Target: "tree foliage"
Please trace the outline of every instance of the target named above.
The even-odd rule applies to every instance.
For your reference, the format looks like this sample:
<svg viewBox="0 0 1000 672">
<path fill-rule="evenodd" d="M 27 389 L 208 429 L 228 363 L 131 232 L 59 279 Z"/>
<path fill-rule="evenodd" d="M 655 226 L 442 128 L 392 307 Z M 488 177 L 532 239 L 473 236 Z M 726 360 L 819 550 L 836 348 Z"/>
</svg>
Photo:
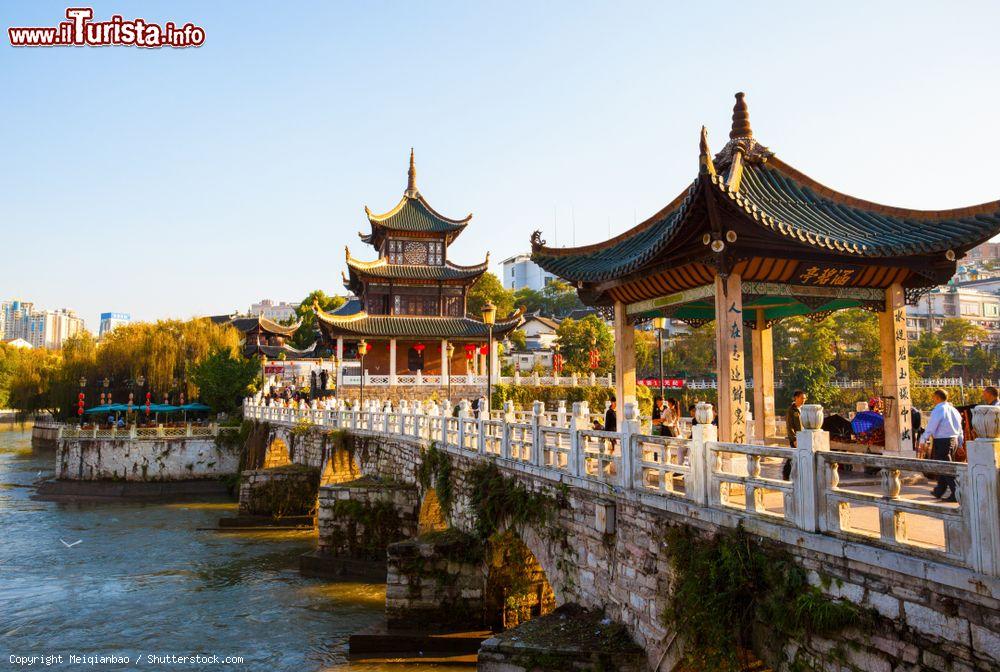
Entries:
<svg viewBox="0 0 1000 672">
<path fill-rule="evenodd" d="M 501 319 L 514 311 L 514 296 L 512 292 L 504 287 L 494 273 L 486 272 L 469 288 L 467 296 L 467 315 L 475 319 L 481 319 L 482 310 L 489 300 L 497 307 L 497 318 Z"/>
<path fill-rule="evenodd" d="M 580 320 L 564 319 L 559 325 L 556 332 L 564 362 L 564 371 L 568 373 L 589 374 L 591 370 L 590 360 L 591 343 L 595 343 L 600 356 L 599 366 L 593 371 L 599 375 L 605 375 L 614 369 L 614 339 L 608 326 L 596 315 L 589 315 Z"/>
<path fill-rule="evenodd" d="M 664 371 L 666 376 L 697 377 L 715 374 L 716 345 L 715 336 L 715 325 L 714 321 L 694 329 L 688 333 L 675 336 L 664 343 Z"/>
<path fill-rule="evenodd" d="M 324 291 L 317 289 L 309 293 L 296 308 L 294 321 L 301 319 L 302 324 L 289 341 L 290 346 L 300 349 L 308 348 L 316 339 L 316 317 L 313 308 L 314 301 L 319 305 L 320 309 L 326 312 L 331 312 L 342 306 L 346 301 L 345 297 L 334 295 L 327 295 Z"/>
<path fill-rule="evenodd" d="M 917 375 L 923 377 L 937 377 L 942 376 L 952 367 L 953 363 L 951 355 L 940 337 L 930 332 L 923 332 L 915 343 L 910 344 L 910 362 L 911 370 Z"/>
<path fill-rule="evenodd" d="M 252 391 L 252 387 L 260 371 L 258 364 L 255 360 L 249 360 L 231 349 L 217 348 L 208 354 L 205 358 L 193 365 L 191 372 L 192 380 L 200 392 L 201 401 L 217 411 L 231 413 L 238 409 L 243 398 Z"/>
</svg>

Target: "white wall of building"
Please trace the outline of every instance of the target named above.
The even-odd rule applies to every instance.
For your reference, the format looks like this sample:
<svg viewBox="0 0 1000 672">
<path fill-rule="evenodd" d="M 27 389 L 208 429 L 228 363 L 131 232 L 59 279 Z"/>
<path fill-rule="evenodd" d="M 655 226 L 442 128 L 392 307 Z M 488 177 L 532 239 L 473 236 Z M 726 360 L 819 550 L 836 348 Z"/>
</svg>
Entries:
<svg viewBox="0 0 1000 672">
<path fill-rule="evenodd" d="M 295 311 L 301 304 L 294 302 L 275 302 L 269 299 L 264 299 L 251 305 L 248 314 L 249 316 L 262 316 L 268 319 L 279 322 L 287 320 L 295 316 Z"/>
<path fill-rule="evenodd" d="M 555 276 L 544 270 L 532 261 L 529 254 L 520 254 L 509 258 L 502 262 L 501 280 L 504 287 L 513 290 L 517 290 L 525 287 L 540 292 Z"/>
</svg>

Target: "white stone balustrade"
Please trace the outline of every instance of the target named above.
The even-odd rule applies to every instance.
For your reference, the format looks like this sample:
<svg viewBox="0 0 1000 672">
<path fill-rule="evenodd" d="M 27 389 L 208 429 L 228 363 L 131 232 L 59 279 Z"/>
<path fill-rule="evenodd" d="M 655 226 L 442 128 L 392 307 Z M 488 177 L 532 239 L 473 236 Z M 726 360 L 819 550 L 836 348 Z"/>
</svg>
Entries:
<svg viewBox="0 0 1000 672">
<path fill-rule="evenodd" d="M 973 422 L 978 438 L 968 444 L 968 464 L 830 451 L 829 434 L 821 430 L 823 409 L 815 404 L 802 406 L 803 430 L 798 434 L 796 448 L 718 442 L 710 404 L 698 404 L 690 440 L 641 434 L 636 405 L 625 403 L 619 432 L 593 431 L 587 402 L 575 402 L 568 413 L 564 404 L 553 414 L 536 401 L 528 412 L 517 411 L 509 401 L 493 420 L 481 412 L 477 418 L 466 400 L 452 413 L 449 406 L 402 400 L 396 409 L 373 400 L 366 410 L 336 402 L 324 409 L 288 408 L 244 402 L 244 417 L 291 427 L 304 421 L 323 427 L 338 428 L 437 443 L 441 450 L 499 460 L 505 468 L 541 475 L 552 480 L 633 497 L 680 501 L 695 506 L 721 510 L 740 519 L 751 518 L 959 565 L 990 576 L 1000 576 L 1000 407 L 976 406 Z M 903 496 L 902 473 L 955 476 L 958 484 L 958 504 L 931 502 L 923 498 Z M 908 519 L 914 516 L 942 530 L 943 543 L 935 544 L 908 531 Z M 856 472 L 877 471 L 880 486 L 870 479 L 841 483 L 840 468 L 850 465 Z M 83 430 L 64 428 L 64 436 L 103 437 L 114 430 Z M 788 480 L 781 477 L 781 463 L 791 460 L 791 474 Z M 866 526 L 854 524 L 864 517 Z"/>
</svg>

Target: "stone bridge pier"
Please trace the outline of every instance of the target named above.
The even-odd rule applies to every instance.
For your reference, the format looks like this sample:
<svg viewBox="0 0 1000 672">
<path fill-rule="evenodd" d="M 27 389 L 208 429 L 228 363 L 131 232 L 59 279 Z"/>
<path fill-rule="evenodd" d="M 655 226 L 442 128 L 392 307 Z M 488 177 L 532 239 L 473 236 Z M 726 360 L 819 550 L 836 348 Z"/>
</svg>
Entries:
<svg viewBox="0 0 1000 672">
<path fill-rule="evenodd" d="M 831 473 L 815 470 L 829 437 L 807 415 L 797 450 L 718 443 L 710 423 L 698 424 L 694 438 L 682 446 L 657 437 L 639 437 L 633 409 L 625 409 L 622 432 L 614 434 L 585 430 L 586 409 L 576 404 L 567 428 L 545 427 L 539 411 L 533 423 L 417 413 L 404 408 L 394 412 L 337 411 L 307 427 L 296 418 L 274 422 L 274 439 L 284 440 L 289 459 L 321 468 L 338 453 L 342 467 L 319 490 L 320 550 L 330 556 L 387 560 L 387 615 L 391 623 L 447 621 L 447 613 L 460 619 L 490 612 L 496 600 L 495 578 L 512 566 L 527 569 L 518 590 L 524 601 L 511 610 L 502 608 L 493 627 L 520 623 L 560 605 L 574 605 L 603 614 L 602 623 L 620 624 L 640 651 L 641 666 L 633 668 L 628 648 L 607 669 L 675 670 L 693 643 L 673 618 L 679 586 L 693 583 L 677 559 L 682 537 L 698 545 L 733 533 L 769 562 L 781 563 L 802 576 L 802 586 L 786 587 L 787 610 L 808 621 L 805 627 L 759 621 L 751 623 L 753 652 L 775 669 L 904 672 L 929 670 L 982 671 L 1000 669 L 1000 568 L 989 564 L 1000 535 L 982 509 L 996 511 L 999 438 L 986 438 L 970 446 L 970 478 L 983 505 L 960 528 L 956 512 L 943 518 L 952 554 L 901 545 L 900 515 L 892 498 L 893 464 L 885 467 L 888 495 L 872 500 L 891 525 L 883 538 L 835 532 L 820 516 L 845 507 L 825 508 L 824 498 L 808 491 L 805 478 L 822 485 Z M 502 635 L 483 644 L 479 666 L 488 670 L 546 669 L 539 658 L 516 653 Z M 761 472 L 760 455 L 793 458 L 793 485 Z M 766 489 L 773 489 L 785 509 L 775 514 Z M 331 452 L 330 424 L 344 431 Z M 820 612 L 838 623 L 825 625 Z M 929 516 L 932 509 L 911 507 Z"/>
</svg>

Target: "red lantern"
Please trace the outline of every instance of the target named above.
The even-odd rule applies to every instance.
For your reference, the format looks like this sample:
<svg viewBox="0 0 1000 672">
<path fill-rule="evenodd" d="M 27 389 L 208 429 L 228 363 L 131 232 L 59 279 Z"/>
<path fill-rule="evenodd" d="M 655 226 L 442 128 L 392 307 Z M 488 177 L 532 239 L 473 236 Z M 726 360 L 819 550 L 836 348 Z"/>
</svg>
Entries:
<svg viewBox="0 0 1000 672">
<path fill-rule="evenodd" d="M 481 344 L 479 351 L 481 355 L 487 355 L 489 352 L 489 347 L 487 344 L 483 344 L 482 346 Z"/>
<path fill-rule="evenodd" d="M 147 404 L 149 404 L 151 399 L 151 392 L 147 392 L 145 395 L 145 397 Z"/>
<path fill-rule="evenodd" d="M 600 362 L 600 352 L 595 348 L 590 350 L 590 369 L 598 369 Z"/>
<path fill-rule="evenodd" d="M 100 395 L 100 404 L 103 405 L 105 404 L 105 393 L 102 392 Z"/>
<path fill-rule="evenodd" d="M 85 398 L 85 396 L 83 392 L 80 392 L 78 395 L 78 401 L 83 402 L 83 401 Z"/>
<path fill-rule="evenodd" d="M 414 346 L 414 350 L 419 354 L 423 354 L 422 353 L 425 349 L 426 346 L 422 343 L 418 343 Z"/>
<path fill-rule="evenodd" d="M 563 366 L 563 358 L 561 354 L 557 353 L 553 355 L 553 370 L 558 373 L 561 373 Z"/>
<path fill-rule="evenodd" d="M 467 344 L 463 347 L 465 347 L 466 359 L 471 361 L 474 357 L 476 346 L 473 344 Z"/>
</svg>

